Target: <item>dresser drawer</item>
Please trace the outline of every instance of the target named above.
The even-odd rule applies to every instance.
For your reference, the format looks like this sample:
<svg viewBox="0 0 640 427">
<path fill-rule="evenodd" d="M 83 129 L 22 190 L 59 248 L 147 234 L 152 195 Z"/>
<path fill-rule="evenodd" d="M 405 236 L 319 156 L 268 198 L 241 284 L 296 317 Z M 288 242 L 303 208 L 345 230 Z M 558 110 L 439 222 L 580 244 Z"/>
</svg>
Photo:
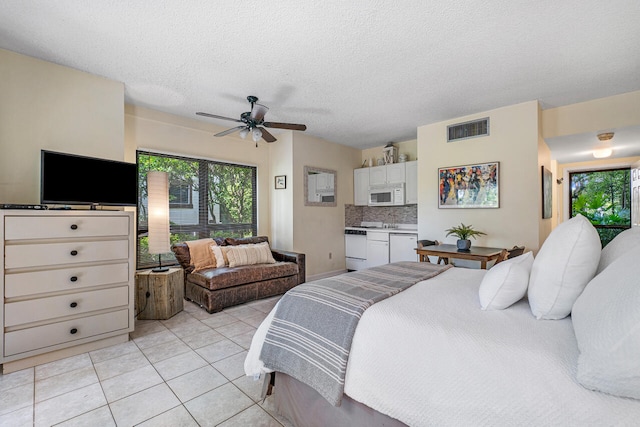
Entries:
<svg viewBox="0 0 640 427">
<path fill-rule="evenodd" d="M 57 269 L 42 271 L 7 274 L 5 278 L 5 298 L 12 298 L 37 294 L 87 288 L 94 286 L 123 283 L 129 283 L 129 266 L 127 262 L 117 264 L 93 266 L 83 266 L 71 268 Z"/>
<path fill-rule="evenodd" d="M 125 306 L 129 303 L 128 286 L 119 286 L 121 287 L 91 291 L 79 292 L 70 294 L 9 303 L 5 303 L 5 328 L 33 322 L 44 321 L 60 317 L 84 313 L 121 306 Z"/>
<path fill-rule="evenodd" d="M 4 356 L 8 357 L 17 354 L 83 339 L 115 331 L 126 331 L 129 327 L 129 317 L 128 310 L 124 309 L 118 311 L 66 321 L 5 333 L 4 338 Z"/>
<path fill-rule="evenodd" d="M 15 245 L 6 245 L 5 250 L 5 269 L 31 267 L 49 266 L 65 264 L 125 259 L 129 257 L 129 242 L 125 240 L 114 240 L 112 241 L 76 242 Z"/>
<path fill-rule="evenodd" d="M 129 218 L 124 216 L 14 216 L 6 216 L 5 221 L 5 240 L 61 238 L 88 237 L 119 236 L 129 236 Z"/>
</svg>

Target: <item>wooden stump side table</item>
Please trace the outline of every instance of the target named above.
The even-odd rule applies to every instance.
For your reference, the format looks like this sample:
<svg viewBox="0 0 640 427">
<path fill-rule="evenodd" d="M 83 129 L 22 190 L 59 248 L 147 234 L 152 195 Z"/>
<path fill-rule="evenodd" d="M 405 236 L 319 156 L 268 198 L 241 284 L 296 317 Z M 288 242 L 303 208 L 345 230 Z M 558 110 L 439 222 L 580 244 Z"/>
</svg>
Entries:
<svg viewBox="0 0 640 427">
<path fill-rule="evenodd" d="M 136 313 L 138 313 L 137 319 L 142 320 L 166 320 L 183 310 L 184 304 L 184 275 L 181 268 L 172 268 L 167 271 L 155 273 L 150 270 L 138 271 L 135 276 L 136 290 Z M 145 297 L 147 292 L 149 292 L 149 297 Z"/>
</svg>

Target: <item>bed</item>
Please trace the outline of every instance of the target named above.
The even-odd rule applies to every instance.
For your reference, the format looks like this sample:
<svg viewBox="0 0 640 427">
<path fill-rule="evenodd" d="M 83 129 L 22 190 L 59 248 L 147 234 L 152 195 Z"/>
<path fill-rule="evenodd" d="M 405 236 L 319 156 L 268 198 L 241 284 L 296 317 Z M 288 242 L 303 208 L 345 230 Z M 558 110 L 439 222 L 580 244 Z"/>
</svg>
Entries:
<svg viewBox="0 0 640 427">
<path fill-rule="evenodd" d="M 483 425 L 637 425 L 640 415 L 640 285 L 639 280 L 640 232 L 633 230 L 608 250 L 598 251 L 597 258 L 574 260 L 580 245 L 565 240 L 577 232 L 571 223 L 550 235 L 533 262 L 532 255 L 490 270 L 451 268 L 434 277 L 417 283 L 398 293 L 371 306 L 362 315 L 353 336 L 344 383 L 344 398 L 339 406 L 332 405 L 312 388 L 289 376 L 276 372 L 274 393 L 278 410 L 295 425 L 408 425 L 412 426 Z M 573 316 L 539 312 L 545 300 L 531 290 L 535 282 L 548 281 L 553 269 L 543 261 L 564 262 L 563 273 L 578 277 L 566 265 L 581 271 L 588 265 L 587 283 L 580 290 L 570 289 L 571 296 L 556 294 L 553 309 L 565 298 L 563 310 L 575 311 Z M 487 274 L 498 274 L 509 269 L 507 277 L 521 289 L 523 270 L 529 280 L 524 286 L 526 295 L 515 294 L 516 301 L 501 309 L 491 309 L 481 302 Z M 268 379 L 270 370 L 259 359 L 263 343 L 277 309 L 278 304 L 257 330 L 245 362 L 245 374 Z M 553 241 L 561 248 L 550 248 Z M 532 262 L 530 272 L 526 267 L 527 262 Z"/>
</svg>

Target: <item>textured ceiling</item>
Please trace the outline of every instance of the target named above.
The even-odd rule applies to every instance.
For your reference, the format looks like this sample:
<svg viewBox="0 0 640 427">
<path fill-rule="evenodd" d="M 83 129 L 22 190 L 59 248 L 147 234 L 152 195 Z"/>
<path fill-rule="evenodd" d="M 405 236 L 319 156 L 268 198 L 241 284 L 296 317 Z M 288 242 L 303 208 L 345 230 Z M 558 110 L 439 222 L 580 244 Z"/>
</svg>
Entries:
<svg viewBox="0 0 640 427">
<path fill-rule="evenodd" d="M 360 148 L 379 146 L 388 142 L 415 139 L 418 126 L 526 101 L 539 100 L 545 109 L 640 89 L 640 2 L 636 0 L 548 0 L 526 1 L 500 0 L 430 0 L 384 1 L 379 0 L 275 1 L 140 0 L 134 1 L 18 0 L 0 2 L 0 47 L 125 83 L 126 102 L 229 127 L 234 123 L 195 116 L 196 110 L 235 118 L 248 109 L 246 95 L 255 95 L 270 108 L 265 120 L 307 124 L 307 133 L 335 142 Z"/>
</svg>

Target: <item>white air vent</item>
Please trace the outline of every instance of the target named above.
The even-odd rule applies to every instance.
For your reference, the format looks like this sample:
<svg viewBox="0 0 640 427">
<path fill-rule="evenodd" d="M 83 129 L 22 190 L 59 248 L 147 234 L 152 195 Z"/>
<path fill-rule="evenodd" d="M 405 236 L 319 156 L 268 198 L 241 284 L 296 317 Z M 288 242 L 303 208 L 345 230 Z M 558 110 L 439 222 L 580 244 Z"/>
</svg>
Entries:
<svg viewBox="0 0 640 427">
<path fill-rule="evenodd" d="M 447 129 L 447 142 L 451 142 L 471 138 L 489 135 L 489 117 L 478 120 L 471 121 L 448 126 Z"/>
</svg>

